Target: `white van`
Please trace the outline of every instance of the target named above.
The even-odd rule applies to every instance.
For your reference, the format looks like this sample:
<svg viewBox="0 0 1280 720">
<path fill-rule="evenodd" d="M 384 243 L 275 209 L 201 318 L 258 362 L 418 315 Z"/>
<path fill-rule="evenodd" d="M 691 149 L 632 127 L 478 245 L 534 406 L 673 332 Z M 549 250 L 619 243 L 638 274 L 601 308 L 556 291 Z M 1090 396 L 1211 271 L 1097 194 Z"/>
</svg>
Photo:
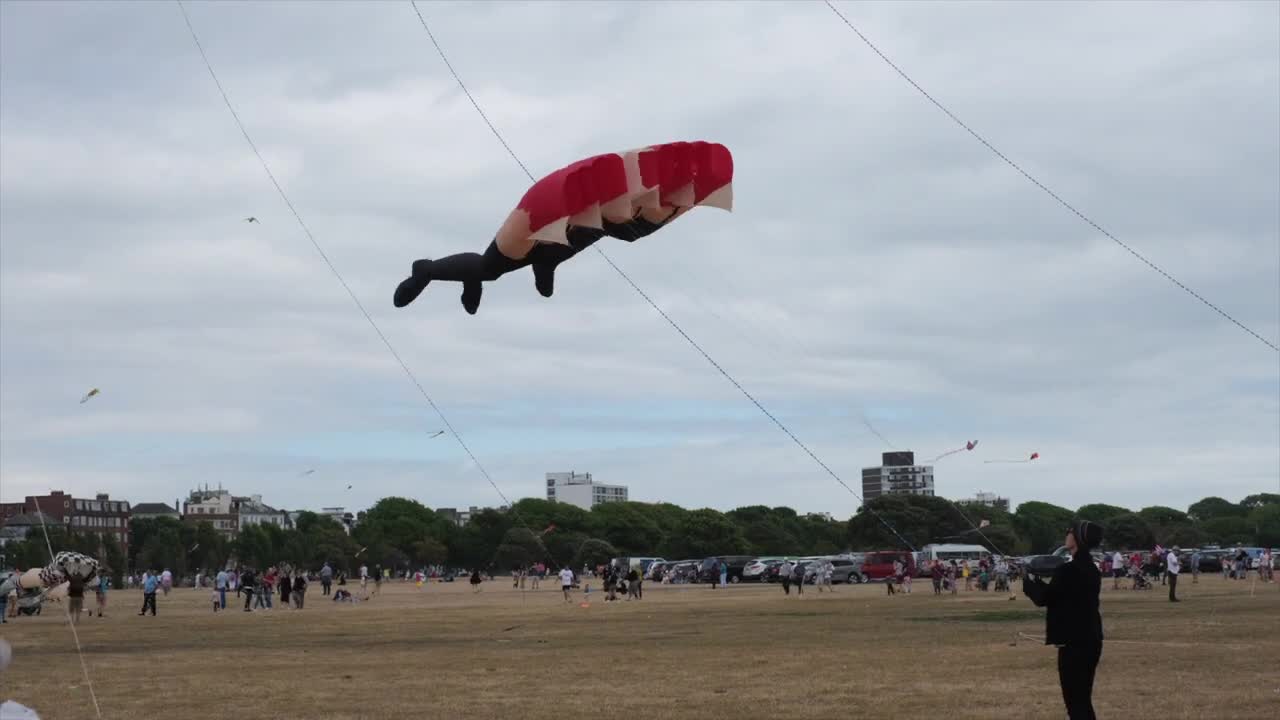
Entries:
<svg viewBox="0 0 1280 720">
<path fill-rule="evenodd" d="M 989 564 L 993 555 L 987 548 L 981 545 L 959 544 L 931 544 L 923 547 L 916 555 L 916 561 L 917 575 L 923 577 L 929 574 L 935 560 L 947 563 L 954 560 L 958 563 L 968 560 L 971 566 L 975 571 L 979 562 L 985 559 Z"/>
</svg>

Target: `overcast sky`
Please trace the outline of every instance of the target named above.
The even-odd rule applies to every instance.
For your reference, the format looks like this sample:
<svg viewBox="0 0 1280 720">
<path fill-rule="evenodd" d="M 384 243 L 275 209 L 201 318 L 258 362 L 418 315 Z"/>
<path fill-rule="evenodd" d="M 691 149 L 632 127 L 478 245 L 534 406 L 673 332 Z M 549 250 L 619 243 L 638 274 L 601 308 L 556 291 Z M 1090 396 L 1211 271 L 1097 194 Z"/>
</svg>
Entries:
<svg viewBox="0 0 1280 720">
<path fill-rule="evenodd" d="M 956 499 L 986 489 L 1022 501 L 1186 506 L 1202 496 L 1280 492 L 1280 356 L 1171 284 L 1043 194 L 921 97 L 820 3 L 597 4 L 419 4 L 454 65 L 520 158 L 539 176 L 586 155 L 687 138 L 724 142 L 735 154 L 735 212 L 702 209 L 635 245 L 605 239 L 599 245 L 699 342 L 852 486 L 887 447 L 865 424 L 924 460 L 978 438 L 978 449 L 938 463 L 937 492 Z M 323 262 L 269 182 L 220 98 L 173 3 L 5 3 L 0 9 L 0 501 L 54 489 L 166 503 L 207 482 L 290 509 L 342 505 L 355 510 L 394 493 L 437 507 L 501 502 L 452 437 L 426 438 L 442 426 Z M 574 470 L 630 486 L 631 499 L 726 509 L 759 502 L 848 517 L 858 504 L 706 362 L 592 251 L 561 267 L 554 299 L 537 296 L 528 270 L 487 286 L 478 316 L 461 310 L 458 285 L 432 285 L 412 307 L 393 309 L 390 296 L 415 258 L 482 250 L 529 183 L 456 86 L 408 3 L 190 3 L 194 25 L 240 116 L 309 227 L 408 364 L 509 498 L 544 495 L 544 472 Z M 1097 222 L 1274 343 L 1280 340 L 1280 5 L 1225 3 L 856 3 L 841 9 L 906 72 L 978 132 Z M 983 464 L 1041 452 L 1034 465 Z"/>
</svg>

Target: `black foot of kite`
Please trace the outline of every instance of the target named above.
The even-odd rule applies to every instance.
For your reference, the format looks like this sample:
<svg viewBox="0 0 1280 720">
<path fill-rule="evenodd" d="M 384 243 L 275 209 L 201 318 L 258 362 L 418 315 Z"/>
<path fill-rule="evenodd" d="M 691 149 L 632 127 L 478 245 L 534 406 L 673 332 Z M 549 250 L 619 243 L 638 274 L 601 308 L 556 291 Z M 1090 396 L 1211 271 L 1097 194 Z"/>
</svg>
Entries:
<svg viewBox="0 0 1280 720">
<path fill-rule="evenodd" d="M 468 314 L 474 315 L 477 311 L 482 297 L 483 285 L 481 281 L 467 281 L 463 283 L 463 291 L 461 295 L 461 301 L 464 308 Z"/>
<path fill-rule="evenodd" d="M 424 259 L 413 262 L 411 276 L 400 283 L 394 294 L 394 307 L 401 308 L 413 302 L 425 289 L 431 280 L 431 260 Z"/>
<path fill-rule="evenodd" d="M 555 266 L 548 264 L 539 264 L 535 263 L 533 266 L 533 271 L 535 279 L 535 286 L 537 290 L 543 297 L 550 298 L 554 292 L 554 280 Z"/>
</svg>

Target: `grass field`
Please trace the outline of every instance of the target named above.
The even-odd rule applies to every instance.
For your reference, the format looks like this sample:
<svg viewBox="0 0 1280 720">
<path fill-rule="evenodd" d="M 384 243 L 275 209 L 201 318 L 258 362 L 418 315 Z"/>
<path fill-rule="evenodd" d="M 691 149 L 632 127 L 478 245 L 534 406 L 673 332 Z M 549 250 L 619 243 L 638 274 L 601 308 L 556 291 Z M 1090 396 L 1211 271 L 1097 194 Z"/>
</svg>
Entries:
<svg viewBox="0 0 1280 720">
<path fill-rule="evenodd" d="M 594 594 L 590 608 L 564 603 L 552 583 L 521 593 L 499 578 L 476 595 L 463 583 L 434 584 L 425 590 L 394 581 L 368 603 L 338 605 L 323 598 L 313 583 L 305 610 L 211 612 L 208 591 L 180 590 L 159 598 L 159 616 L 138 617 L 140 591 L 113 591 L 106 618 L 83 618 L 79 638 L 104 718 L 245 716 L 268 718 L 579 718 L 593 714 L 645 718 L 735 718 L 828 717 L 1063 718 L 1053 649 L 1018 635 L 1043 636 L 1043 615 L 1023 597 L 974 592 L 934 597 L 926 582 L 916 582 L 913 595 L 888 597 L 881 585 L 837 586 L 835 594 L 784 595 L 778 586 L 646 586 L 643 601 L 604 603 Z M 1153 591 L 1103 590 L 1105 646 L 1094 700 L 1102 718 L 1280 718 L 1280 585 L 1230 581 L 1214 576 L 1180 586 L 1182 604 L 1170 604 L 1159 586 Z M 13 699 L 35 708 L 45 720 L 93 718 L 94 712 L 62 605 L 49 605 L 42 617 L 11 620 L 0 632 L 13 646 L 15 662 L 0 677 L 0 699 Z"/>
</svg>

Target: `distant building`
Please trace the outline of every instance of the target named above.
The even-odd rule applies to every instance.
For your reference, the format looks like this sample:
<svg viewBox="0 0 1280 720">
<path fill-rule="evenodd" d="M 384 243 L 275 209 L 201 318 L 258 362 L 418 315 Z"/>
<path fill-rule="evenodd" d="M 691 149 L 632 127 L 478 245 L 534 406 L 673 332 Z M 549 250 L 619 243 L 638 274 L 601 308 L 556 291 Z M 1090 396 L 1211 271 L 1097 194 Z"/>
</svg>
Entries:
<svg viewBox="0 0 1280 720">
<path fill-rule="evenodd" d="M 42 519 L 39 511 L 26 514 L 16 514 L 3 518 L 0 528 L 0 548 L 7 543 L 21 541 L 39 535 L 42 531 L 42 527 L 64 527 L 64 523 L 60 519 L 46 515 Z"/>
<path fill-rule="evenodd" d="M 182 515 L 184 522 L 195 524 L 202 522 L 208 522 L 221 534 L 229 538 L 235 536 L 239 529 L 239 515 L 230 492 L 221 488 L 214 490 L 207 488 L 190 491 L 188 500 L 184 504 Z"/>
<path fill-rule="evenodd" d="M 1010 502 L 1008 498 L 999 497 L 996 493 L 990 492 L 978 492 L 974 498 L 968 498 L 955 501 L 961 505 L 970 505 L 992 507 L 1008 512 L 1010 507 Z"/>
<path fill-rule="evenodd" d="M 915 495 L 934 496 L 934 479 L 932 466 L 915 464 L 914 453 L 910 451 L 895 451 L 882 453 L 882 466 L 862 468 L 862 488 L 863 504 L 885 495 Z"/>
<path fill-rule="evenodd" d="M 94 499 L 76 498 L 56 489 L 45 496 L 27 496 L 23 503 L 6 503 L 0 510 L 6 518 L 5 526 L 13 526 L 12 520 L 19 515 L 27 515 L 39 521 L 39 513 L 43 513 L 47 524 L 56 524 L 74 533 L 113 537 L 127 553 L 128 546 L 129 524 L 131 513 L 130 503 L 126 501 L 112 501 L 106 493 L 97 494 Z"/>
<path fill-rule="evenodd" d="M 283 529 L 287 524 L 288 518 L 284 511 L 278 510 L 263 503 L 261 495 L 254 494 L 248 497 L 232 497 L 233 507 L 236 513 L 238 529 L 242 530 L 252 525 L 274 525 Z"/>
<path fill-rule="evenodd" d="M 628 502 L 628 486 L 595 483 L 590 473 L 580 474 L 574 472 L 546 473 L 546 499 L 553 502 L 564 502 L 588 510 L 597 505 L 610 502 Z"/>
<path fill-rule="evenodd" d="M 133 506 L 132 511 L 132 519 L 143 519 L 163 517 L 167 517 L 180 520 L 181 516 L 180 512 L 164 503 L 140 503 Z"/>
<path fill-rule="evenodd" d="M 327 516 L 332 518 L 341 524 L 347 533 L 349 534 L 358 521 L 353 513 L 345 511 L 345 507 L 326 507 L 316 514 Z"/>
</svg>

